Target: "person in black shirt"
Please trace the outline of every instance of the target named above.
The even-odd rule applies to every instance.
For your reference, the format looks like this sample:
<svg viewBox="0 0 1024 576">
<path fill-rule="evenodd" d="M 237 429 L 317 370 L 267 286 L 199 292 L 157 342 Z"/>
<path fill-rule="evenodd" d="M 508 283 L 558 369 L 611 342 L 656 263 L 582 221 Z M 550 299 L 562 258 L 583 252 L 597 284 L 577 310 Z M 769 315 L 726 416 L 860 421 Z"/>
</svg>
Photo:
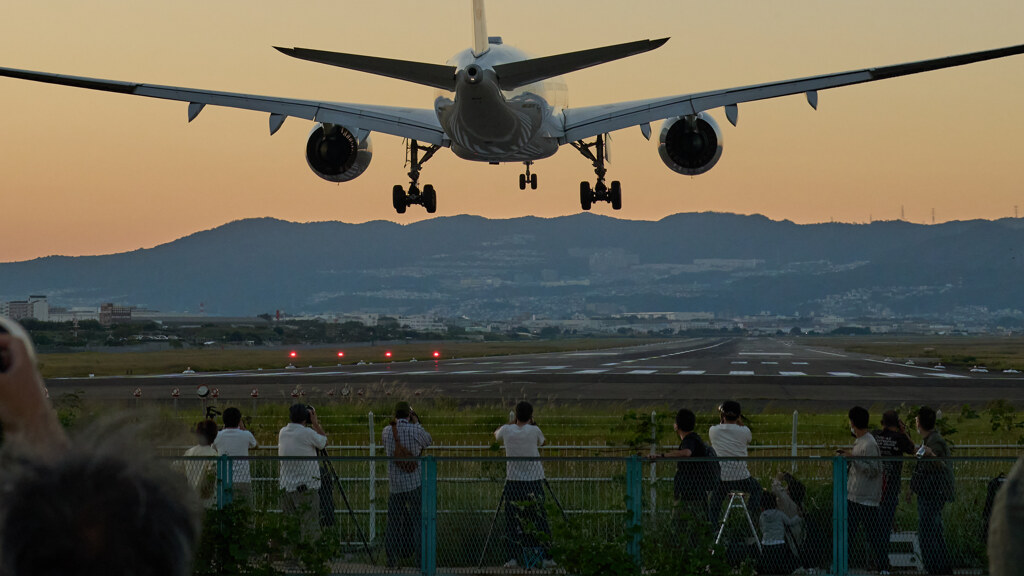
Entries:
<svg viewBox="0 0 1024 576">
<path fill-rule="evenodd" d="M 889 535 L 893 529 L 895 515 L 901 490 L 901 480 L 903 463 L 898 461 L 888 461 L 883 464 L 883 489 L 879 512 L 878 529 L 884 532 L 884 536 L 877 541 L 885 541 L 886 553 L 881 555 L 885 565 L 878 568 L 882 570 L 890 570 L 888 563 Z M 883 413 L 881 422 L 882 428 L 872 432 L 878 446 L 882 458 L 898 458 L 905 454 L 909 455 L 915 453 L 915 446 L 908 434 L 906 427 L 895 411 L 890 410 Z"/>
<path fill-rule="evenodd" d="M 690 462 L 679 460 L 674 479 L 675 520 L 677 529 L 681 532 L 688 534 L 693 546 L 697 542 L 698 531 L 709 527 L 707 495 L 713 475 L 708 462 Z M 704 458 L 709 456 L 707 447 L 695 429 L 696 419 L 695 414 L 687 409 L 681 409 L 677 413 L 673 427 L 680 440 L 679 446 L 676 450 L 654 456 L 654 458 L 686 459 L 691 457 Z"/>
</svg>

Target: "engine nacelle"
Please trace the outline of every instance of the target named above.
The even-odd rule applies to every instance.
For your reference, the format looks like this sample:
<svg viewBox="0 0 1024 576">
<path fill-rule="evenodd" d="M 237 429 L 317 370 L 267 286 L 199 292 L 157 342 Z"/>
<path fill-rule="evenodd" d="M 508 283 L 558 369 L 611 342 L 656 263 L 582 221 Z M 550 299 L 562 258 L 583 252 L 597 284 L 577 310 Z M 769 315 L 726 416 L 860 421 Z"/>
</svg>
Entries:
<svg viewBox="0 0 1024 576">
<path fill-rule="evenodd" d="M 345 182 L 350 181 L 361 175 L 368 167 L 372 159 L 372 143 L 368 134 L 361 143 L 350 130 L 342 126 L 333 124 L 317 124 L 309 136 L 306 148 L 306 157 L 308 165 L 317 176 L 331 182 Z"/>
<path fill-rule="evenodd" d="M 702 174 L 710 170 L 720 159 L 723 149 L 723 136 L 715 120 L 709 115 L 702 112 L 694 116 L 670 118 L 665 121 L 659 139 L 659 153 L 663 161 L 669 168 L 678 173 L 693 176 Z"/>
</svg>

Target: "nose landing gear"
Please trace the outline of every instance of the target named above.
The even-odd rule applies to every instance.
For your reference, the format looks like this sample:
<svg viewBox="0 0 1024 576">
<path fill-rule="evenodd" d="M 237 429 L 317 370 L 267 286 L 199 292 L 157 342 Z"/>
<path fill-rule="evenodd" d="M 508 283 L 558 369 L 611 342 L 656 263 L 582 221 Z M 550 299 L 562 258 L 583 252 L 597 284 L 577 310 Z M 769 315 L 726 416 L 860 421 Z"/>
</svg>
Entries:
<svg viewBox="0 0 1024 576">
<path fill-rule="evenodd" d="M 432 185 L 424 185 L 421 191 L 419 184 L 419 179 L 422 167 L 441 147 L 437 145 L 422 146 L 415 140 L 410 140 L 407 145 L 407 158 L 410 169 L 408 175 L 411 181 L 407 192 L 402 185 L 394 185 L 393 190 L 393 206 L 398 214 L 404 214 L 408 206 L 416 204 L 423 205 L 428 214 L 436 213 L 437 205 L 436 191 Z M 420 152 L 424 152 L 422 159 L 418 156 Z"/>
<path fill-rule="evenodd" d="M 532 190 L 536 190 L 538 186 L 537 174 L 531 174 L 531 169 L 532 161 L 524 161 L 525 169 L 525 173 L 519 175 L 519 184 L 520 190 L 525 190 L 528 183 Z"/>
<path fill-rule="evenodd" d="M 605 165 L 607 158 L 606 135 L 598 135 L 593 143 L 579 141 L 571 143 L 582 155 L 592 161 L 597 179 L 593 187 L 586 181 L 580 183 L 580 202 L 583 210 L 589 211 L 595 202 L 609 202 L 614 210 L 620 210 L 622 206 L 621 185 L 619 181 L 612 181 L 610 187 L 605 184 L 605 176 L 607 172 Z"/>
</svg>

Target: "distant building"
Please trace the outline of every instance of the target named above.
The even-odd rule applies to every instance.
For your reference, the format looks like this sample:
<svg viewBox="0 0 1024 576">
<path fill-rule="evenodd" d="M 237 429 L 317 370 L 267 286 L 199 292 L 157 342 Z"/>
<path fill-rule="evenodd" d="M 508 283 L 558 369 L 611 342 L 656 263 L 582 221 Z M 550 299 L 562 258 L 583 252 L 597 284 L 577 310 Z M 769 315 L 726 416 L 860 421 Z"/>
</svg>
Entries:
<svg viewBox="0 0 1024 576">
<path fill-rule="evenodd" d="M 8 316 L 14 320 L 22 320 L 31 317 L 31 308 L 28 301 L 12 301 L 8 303 Z"/>
<path fill-rule="evenodd" d="M 0 301 L 0 316 L 9 316 L 9 303 L 5 301 Z"/>
<path fill-rule="evenodd" d="M 50 322 L 72 322 L 76 320 L 81 321 L 91 320 L 95 321 L 99 320 L 99 309 L 95 307 L 73 307 L 69 308 L 57 307 L 51 307 L 49 313 Z"/>
<path fill-rule="evenodd" d="M 46 295 L 30 295 L 28 300 L 29 312 L 29 316 L 34 319 L 45 322 L 49 322 L 49 304 Z"/>
<path fill-rule="evenodd" d="M 416 316 L 399 316 L 398 321 L 400 326 L 419 332 L 429 332 L 442 333 L 447 332 L 447 327 L 435 317 L 418 315 Z"/>
<path fill-rule="evenodd" d="M 112 303 L 106 303 L 101 305 L 99 315 L 99 320 L 102 325 L 109 326 L 113 324 L 130 323 L 132 319 L 132 308 L 129 306 L 116 305 Z"/>
</svg>

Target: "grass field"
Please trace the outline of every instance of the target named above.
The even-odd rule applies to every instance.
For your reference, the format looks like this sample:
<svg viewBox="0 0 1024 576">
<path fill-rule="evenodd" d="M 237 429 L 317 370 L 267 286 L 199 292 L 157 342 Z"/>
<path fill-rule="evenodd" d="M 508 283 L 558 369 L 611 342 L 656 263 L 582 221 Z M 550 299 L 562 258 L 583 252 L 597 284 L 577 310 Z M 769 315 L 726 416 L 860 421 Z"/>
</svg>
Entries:
<svg viewBox="0 0 1024 576">
<path fill-rule="evenodd" d="M 172 350 L 148 352 L 89 351 L 85 352 L 40 354 L 40 366 L 44 377 L 82 377 L 92 374 L 98 376 L 162 374 L 179 373 L 189 367 L 198 372 L 209 372 L 266 368 L 281 368 L 291 362 L 298 366 L 333 366 L 340 363 L 353 364 L 361 360 L 368 362 L 384 362 L 386 351 L 392 351 L 392 361 L 402 361 L 414 358 L 421 360 L 431 359 L 435 350 L 440 352 L 443 358 L 461 358 L 598 349 L 649 344 L 662 340 L 637 338 L 541 340 L 540 341 L 412 343 L 393 346 L 381 346 L 294 348 L 299 357 L 291 359 L 287 348 L 212 348 Z M 345 351 L 345 358 L 339 358 L 338 351 Z"/>
<path fill-rule="evenodd" d="M 1019 336 L 999 337 L 919 336 L 862 336 L 858 337 L 835 337 L 806 339 L 801 341 L 809 344 L 838 348 L 852 352 L 886 356 L 896 359 L 914 358 L 919 359 L 935 359 L 950 367 L 969 367 L 982 364 L 992 370 L 1000 370 L 1012 368 L 1024 371 L 1024 337 Z"/>
</svg>

